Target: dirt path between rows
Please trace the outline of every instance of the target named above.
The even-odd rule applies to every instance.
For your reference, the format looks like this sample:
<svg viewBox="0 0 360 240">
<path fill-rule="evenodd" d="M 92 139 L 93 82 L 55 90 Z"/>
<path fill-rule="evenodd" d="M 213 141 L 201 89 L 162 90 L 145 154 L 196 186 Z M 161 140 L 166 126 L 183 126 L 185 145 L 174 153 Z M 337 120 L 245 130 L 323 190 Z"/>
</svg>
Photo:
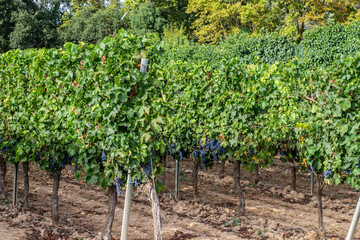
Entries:
<svg viewBox="0 0 360 240">
<path fill-rule="evenodd" d="M 242 181 L 246 202 L 247 217 L 241 217 L 237 215 L 238 200 L 234 191 L 232 164 L 226 163 L 226 177 L 220 180 L 218 173 L 221 165 L 215 165 L 213 169 L 199 172 L 199 189 L 201 198 L 201 202 L 194 202 L 191 184 L 191 160 L 181 162 L 181 201 L 175 202 L 171 196 L 174 186 L 174 162 L 170 160 L 167 172 L 166 193 L 160 194 L 164 239 L 172 240 L 195 239 L 320 239 L 317 233 L 317 200 L 310 195 L 310 173 L 298 174 L 297 191 L 291 191 L 291 173 L 287 166 L 283 164 L 260 170 L 261 182 L 254 187 L 251 173 L 244 169 L 242 173 Z M 7 201 L 0 201 L 0 239 L 8 240 L 17 239 L 84 239 L 98 239 L 104 225 L 107 208 L 107 198 L 104 190 L 98 187 L 86 185 L 74 179 L 72 170 L 69 166 L 63 173 L 59 191 L 61 220 L 59 227 L 52 227 L 50 214 L 52 181 L 50 177 L 31 164 L 30 175 L 30 209 L 26 212 L 19 207 L 14 209 Z M 335 187 L 335 199 L 331 200 L 329 196 L 329 187 L 325 186 L 324 197 L 324 223 L 327 233 L 324 239 L 345 239 L 356 204 L 358 193 L 345 185 Z M 138 189 L 134 194 L 130 219 L 129 240 L 152 239 L 153 234 L 152 215 L 149 202 L 142 190 Z M 113 239 L 120 239 L 124 194 L 119 199 L 113 229 Z M 9 167 L 6 185 L 7 193 L 11 195 L 12 177 L 12 168 Z M 21 180 L 19 187 L 20 198 L 23 188 Z M 360 233 L 356 232 L 355 239 L 360 239 Z"/>
</svg>

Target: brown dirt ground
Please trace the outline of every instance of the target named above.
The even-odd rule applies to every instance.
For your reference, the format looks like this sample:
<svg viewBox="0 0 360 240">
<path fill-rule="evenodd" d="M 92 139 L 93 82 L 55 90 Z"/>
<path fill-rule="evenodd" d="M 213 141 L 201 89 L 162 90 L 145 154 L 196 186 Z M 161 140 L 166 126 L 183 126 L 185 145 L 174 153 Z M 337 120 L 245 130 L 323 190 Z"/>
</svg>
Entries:
<svg viewBox="0 0 360 240">
<path fill-rule="evenodd" d="M 188 160 L 181 162 L 181 201 L 177 202 L 172 199 L 171 193 L 174 187 L 174 162 L 170 160 L 167 170 L 167 193 L 160 194 L 163 228 L 163 237 L 168 240 L 203 239 L 333 239 L 345 239 L 356 204 L 358 193 L 345 185 L 335 187 L 335 199 L 331 200 L 329 196 L 329 186 L 325 186 L 323 199 L 324 209 L 324 223 L 327 233 L 324 237 L 317 234 L 317 200 L 310 195 L 310 173 L 299 173 L 297 177 L 297 192 L 290 189 L 291 173 L 288 166 L 275 160 L 275 166 L 260 170 L 261 181 L 257 186 L 253 186 L 251 173 L 246 170 L 242 171 L 242 184 L 246 201 L 246 218 L 237 215 L 238 200 L 234 191 L 233 174 L 233 165 L 227 162 L 225 178 L 221 180 L 218 175 L 221 165 L 215 165 L 210 171 L 199 171 L 199 189 L 201 197 L 201 201 L 197 203 L 192 200 L 191 169 L 192 163 Z M 52 227 L 50 214 L 52 182 L 50 177 L 33 165 L 30 170 L 30 210 L 24 211 L 21 207 L 13 208 L 10 203 L 0 200 L 0 240 L 25 239 L 29 240 L 40 239 L 44 240 L 67 239 L 98 239 L 104 225 L 107 208 L 107 198 L 104 190 L 98 187 L 86 185 L 74 179 L 72 171 L 70 167 L 64 170 L 59 190 L 61 218 L 59 227 Z M 137 189 L 134 194 L 131 211 L 129 234 L 130 240 L 152 239 L 153 228 L 152 223 L 152 214 L 149 202 L 141 189 Z M 119 199 L 113 229 L 113 239 L 120 239 L 124 193 Z M 6 190 L 11 195 L 12 177 L 12 168 L 8 167 Z M 23 183 L 19 181 L 19 193 L 21 198 Z M 354 238 L 360 239 L 359 231 Z"/>
</svg>

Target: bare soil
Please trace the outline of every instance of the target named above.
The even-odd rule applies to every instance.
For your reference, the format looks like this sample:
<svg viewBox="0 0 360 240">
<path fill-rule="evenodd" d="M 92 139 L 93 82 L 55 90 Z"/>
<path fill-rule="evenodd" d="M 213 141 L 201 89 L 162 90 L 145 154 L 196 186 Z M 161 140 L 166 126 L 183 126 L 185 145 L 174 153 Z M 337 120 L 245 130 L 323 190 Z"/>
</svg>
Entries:
<svg viewBox="0 0 360 240">
<path fill-rule="evenodd" d="M 177 202 L 173 200 L 172 195 L 174 187 L 174 162 L 170 160 L 167 170 L 166 192 L 159 195 L 163 225 L 163 237 L 168 240 L 203 239 L 335 239 L 344 239 L 347 233 L 357 203 L 358 193 L 347 185 L 334 186 L 335 199 L 329 199 L 330 187 L 326 186 L 324 190 L 324 225 L 327 231 L 326 235 L 322 236 L 317 233 L 317 203 L 316 198 L 310 195 L 310 173 L 298 173 L 297 180 L 297 191 L 291 191 L 291 170 L 289 165 L 275 161 L 275 166 L 260 170 L 261 182 L 254 187 L 252 174 L 247 170 L 242 170 L 241 183 L 243 187 L 246 204 L 246 217 L 239 216 L 237 212 L 239 202 L 234 189 L 233 172 L 233 166 L 230 162 L 225 165 L 226 169 L 224 179 L 219 179 L 220 164 L 215 165 L 212 169 L 199 171 L 199 182 L 200 202 L 194 202 L 191 177 L 193 163 L 189 160 L 181 162 L 181 200 Z M 25 211 L 21 206 L 23 186 L 21 170 L 19 174 L 19 198 L 20 206 L 13 208 L 9 202 L 0 199 L 0 239 L 8 240 L 17 239 L 35 240 L 76 239 L 98 239 L 104 226 L 107 209 L 107 197 L 104 190 L 95 186 L 89 186 L 75 179 L 71 167 L 64 170 L 60 184 L 59 197 L 60 224 L 56 227 L 51 226 L 51 201 L 52 179 L 45 173 L 39 170 L 35 165 L 30 165 L 30 208 Z M 149 201 L 141 189 L 135 191 L 132 204 L 128 239 L 134 240 L 153 239 L 153 229 L 152 214 Z M 113 228 L 113 239 L 120 239 L 124 194 L 119 198 Z M 13 169 L 10 165 L 6 179 L 6 190 L 9 196 L 12 192 Z M 355 239 L 360 239 L 360 233 L 356 232 Z"/>
</svg>

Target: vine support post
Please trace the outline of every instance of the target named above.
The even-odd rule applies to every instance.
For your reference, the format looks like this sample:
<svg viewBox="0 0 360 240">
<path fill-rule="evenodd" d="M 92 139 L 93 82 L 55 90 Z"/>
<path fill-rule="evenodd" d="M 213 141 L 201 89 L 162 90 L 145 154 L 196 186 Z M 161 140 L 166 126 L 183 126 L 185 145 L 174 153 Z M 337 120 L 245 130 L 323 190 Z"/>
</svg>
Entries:
<svg viewBox="0 0 360 240">
<path fill-rule="evenodd" d="M 28 160 L 24 162 L 22 162 L 23 171 L 24 189 L 24 195 L 23 200 L 24 208 L 28 208 L 29 204 L 29 164 Z"/>
<path fill-rule="evenodd" d="M 193 188 L 194 192 L 194 201 L 200 201 L 200 199 L 198 187 L 198 176 L 199 166 L 199 162 L 195 159 L 194 158 L 194 163 L 192 175 Z"/>
<path fill-rule="evenodd" d="M 360 215 L 360 197 L 359 197 L 355 211 L 350 227 L 349 231 L 347 235 L 346 240 L 352 240 L 358 224 Z"/>
<path fill-rule="evenodd" d="M 256 185 L 260 182 L 259 169 L 259 164 L 255 164 L 254 171 L 254 184 Z"/>
<path fill-rule="evenodd" d="M 179 161 L 180 160 L 176 159 L 176 166 L 175 181 L 175 198 L 177 202 L 179 199 L 179 172 L 180 170 Z"/>
<path fill-rule="evenodd" d="M 292 163 L 295 164 L 291 167 L 292 177 L 292 188 L 295 192 L 296 190 L 296 173 L 297 169 L 295 163 L 296 162 Z"/>
<path fill-rule="evenodd" d="M 147 186 L 149 191 L 149 196 L 152 207 L 153 220 L 154 224 L 154 240 L 162 240 L 162 234 L 161 236 L 162 228 L 162 224 L 160 210 L 160 206 L 159 199 L 157 195 L 155 187 L 155 183 L 151 180 L 150 180 Z"/>
<path fill-rule="evenodd" d="M 130 173 L 130 171 L 129 170 L 127 181 L 126 193 L 125 200 L 123 218 L 121 236 L 121 240 L 127 240 L 128 231 L 130 215 L 131 202 L 132 198 L 132 191 L 133 185 Z"/>
<path fill-rule="evenodd" d="M 140 71 L 141 73 L 145 73 L 147 72 L 148 64 L 148 59 L 142 58 L 141 60 Z"/>
<path fill-rule="evenodd" d="M 311 171 L 311 185 L 310 183 L 311 190 L 311 194 L 313 197 L 315 193 L 314 188 L 314 173 L 315 172 Z"/>
<path fill-rule="evenodd" d="M 18 162 L 14 164 L 14 175 L 13 192 L 13 206 L 15 207 L 17 205 L 17 201 L 18 185 L 18 170 L 19 164 Z"/>
<path fill-rule="evenodd" d="M 234 161 L 234 179 L 236 191 L 239 198 L 239 212 L 241 216 L 244 216 L 245 214 L 245 200 L 242 189 L 240 179 L 241 181 L 241 163 L 239 160 L 235 159 L 233 159 Z"/>
<path fill-rule="evenodd" d="M 3 157 L 0 154 L 0 187 L 1 195 L 3 199 L 7 199 L 7 196 L 5 190 L 5 179 L 7 170 L 6 169 L 6 163 Z"/>
</svg>

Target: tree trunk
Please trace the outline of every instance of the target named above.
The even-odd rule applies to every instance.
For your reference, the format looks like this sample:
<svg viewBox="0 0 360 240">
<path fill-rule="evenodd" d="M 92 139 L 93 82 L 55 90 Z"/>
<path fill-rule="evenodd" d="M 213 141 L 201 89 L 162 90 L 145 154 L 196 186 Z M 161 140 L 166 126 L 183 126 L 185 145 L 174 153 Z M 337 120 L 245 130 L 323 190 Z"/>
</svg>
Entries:
<svg viewBox="0 0 360 240">
<path fill-rule="evenodd" d="M 107 214 L 105 227 L 103 232 L 101 238 L 105 240 L 112 240 L 112 224 L 113 224 L 116 207 L 117 199 L 116 187 L 115 185 L 111 185 L 108 189 L 108 190 L 107 194 L 109 199 L 108 204 L 108 212 Z"/>
<path fill-rule="evenodd" d="M 149 193 L 150 199 L 150 201 L 152 205 L 152 209 L 154 226 L 154 239 L 157 240 L 162 240 L 162 234 L 161 236 L 162 228 L 162 224 L 160 210 L 160 205 L 158 196 L 156 192 L 154 184 L 150 181 L 148 184 Z"/>
<path fill-rule="evenodd" d="M 29 163 L 27 160 L 26 162 L 22 162 L 23 171 L 24 187 L 24 193 L 23 200 L 24 208 L 28 208 L 29 204 L 28 197 L 29 199 Z"/>
<path fill-rule="evenodd" d="M 234 163 L 234 181 L 236 186 L 236 190 L 239 198 L 239 214 L 243 216 L 245 215 L 245 201 L 240 181 L 241 177 L 241 162 L 237 160 L 235 160 Z"/>
<path fill-rule="evenodd" d="M 225 172 L 225 161 L 222 161 L 221 164 L 221 166 L 219 174 L 219 178 L 222 178 L 220 179 L 224 178 Z"/>
<path fill-rule="evenodd" d="M 194 163 L 193 167 L 192 178 L 194 194 L 194 200 L 196 201 L 200 201 L 199 193 L 198 188 L 198 178 L 199 162 L 195 159 L 193 159 Z"/>
<path fill-rule="evenodd" d="M 255 164 L 254 173 L 254 184 L 256 185 L 260 182 L 259 171 L 259 165 L 257 164 Z"/>
<path fill-rule="evenodd" d="M 1 196 L 3 199 L 7 199 L 7 197 L 5 189 L 5 179 L 7 170 L 6 169 L 6 163 L 3 157 L 1 155 L 0 158 L 0 186 Z"/>
<path fill-rule="evenodd" d="M 59 221 L 59 213 L 58 206 L 59 208 L 58 192 L 60 183 L 61 175 L 61 168 L 56 170 L 51 174 L 53 178 L 53 183 L 52 202 L 52 225 L 58 225 Z"/>
<path fill-rule="evenodd" d="M 324 183 L 320 175 L 318 173 L 317 176 L 317 191 L 318 209 L 318 220 L 319 230 L 323 233 L 325 233 L 325 229 L 323 225 L 323 216 L 322 199 L 322 192 L 324 185 Z"/>
<path fill-rule="evenodd" d="M 295 192 L 296 190 L 296 173 L 297 169 L 295 163 L 294 164 L 291 169 L 292 175 L 292 188 Z"/>
</svg>

